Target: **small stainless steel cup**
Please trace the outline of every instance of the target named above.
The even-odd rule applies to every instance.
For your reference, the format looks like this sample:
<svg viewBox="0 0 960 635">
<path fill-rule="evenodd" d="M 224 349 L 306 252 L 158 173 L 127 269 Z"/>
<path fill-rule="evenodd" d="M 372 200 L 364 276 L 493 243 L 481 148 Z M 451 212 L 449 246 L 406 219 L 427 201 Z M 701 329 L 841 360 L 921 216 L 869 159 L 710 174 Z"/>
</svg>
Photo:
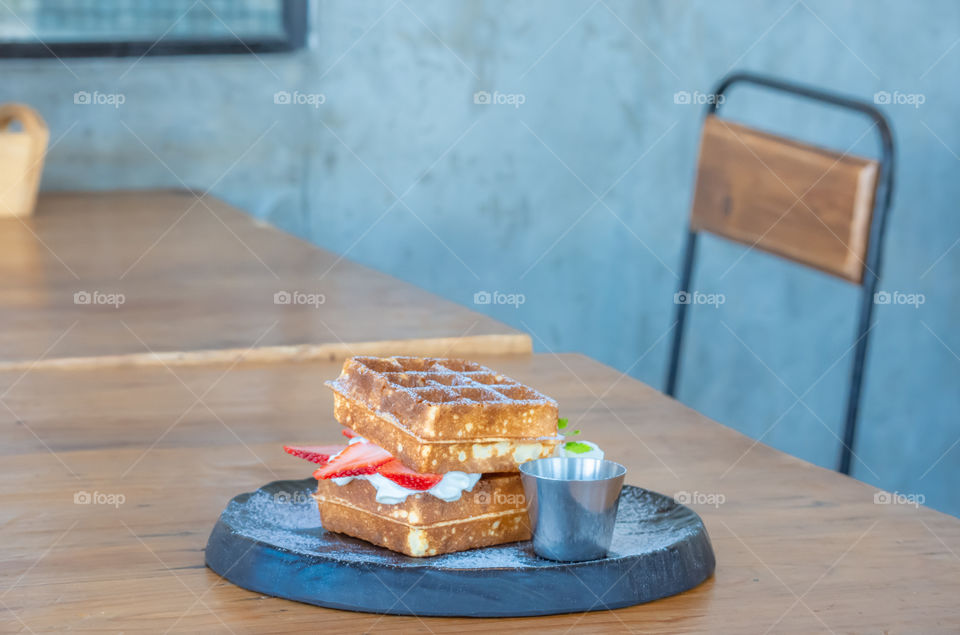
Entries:
<svg viewBox="0 0 960 635">
<path fill-rule="evenodd" d="M 528 505 L 528 511 L 533 531 L 533 545 L 535 553 L 541 557 L 559 561 L 584 561 L 604 557 L 610 546 L 626 468 L 616 462 L 590 458 L 546 458 L 520 464 L 521 477 Z"/>
</svg>

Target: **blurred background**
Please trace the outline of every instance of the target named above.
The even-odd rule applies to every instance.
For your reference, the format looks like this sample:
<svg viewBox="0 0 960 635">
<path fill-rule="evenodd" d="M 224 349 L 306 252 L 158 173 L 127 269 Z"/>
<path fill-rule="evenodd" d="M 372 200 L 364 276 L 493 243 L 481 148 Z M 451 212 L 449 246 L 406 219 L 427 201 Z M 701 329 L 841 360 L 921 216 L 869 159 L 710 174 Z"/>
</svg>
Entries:
<svg viewBox="0 0 960 635">
<path fill-rule="evenodd" d="M 0 101 L 27 102 L 41 113 L 51 130 L 42 190 L 198 187 L 311 242 L 529 331 L 539 352 L 582 352 L 663 390 L 704 106 L 719 78 L 735 70 L 757 71 L 876 103 L 892 123 L 898 160 L 879 289 L 913 295 L 916 302 L 876 306 L 852 475 L 885 489 L 922 496 L 931 507 L 960 515 L 960 494 L 954 486 L 960 465 L 960 281 L 960 177 L 960 88 L 960 5 L 949 0 L 898 1 L 800 0 L 717 2 L 686 0 L 478 1 L 316 0 L 290 52 L 242 50 L 171 56 L 136 53 L 117 58 L 1 59 Z M 690 307 L 678 399 L 757 440 L 831 469 L 837 463 L 859 296 L 857 286 L 722 239 L 702 238 L 694 288 L 724 296 L 723 304 Z M 7 0 L 0 5 L 0 36 L 4 41 L 114 39 L 119 24 L 133 40 L 283 30 L 277 2 L 172 1 L 147 12 L 138 3 Z M 845 152 L 876 158 L 879 145 L 867 119 L 744 86 L 728 94 L 723 116 Z"/>
</svg>

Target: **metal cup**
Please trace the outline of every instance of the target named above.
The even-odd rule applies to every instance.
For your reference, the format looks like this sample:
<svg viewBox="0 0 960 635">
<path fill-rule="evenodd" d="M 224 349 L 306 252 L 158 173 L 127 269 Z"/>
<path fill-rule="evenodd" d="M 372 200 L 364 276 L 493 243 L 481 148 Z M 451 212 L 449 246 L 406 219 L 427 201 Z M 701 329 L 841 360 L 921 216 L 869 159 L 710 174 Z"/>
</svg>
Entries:
<svg viewBox="0 0 960 635">
<path fill-rule="evenodd" d="M 528 511 L 533 531 L 533 547 L 537 556 L 556 561 L 584 561 L 604 557 L 610 546 L 626 468 L 616 462 L 590 458 L 546 458 L 520 464 L 521 478 L 528 504 Z"/>
</svg>

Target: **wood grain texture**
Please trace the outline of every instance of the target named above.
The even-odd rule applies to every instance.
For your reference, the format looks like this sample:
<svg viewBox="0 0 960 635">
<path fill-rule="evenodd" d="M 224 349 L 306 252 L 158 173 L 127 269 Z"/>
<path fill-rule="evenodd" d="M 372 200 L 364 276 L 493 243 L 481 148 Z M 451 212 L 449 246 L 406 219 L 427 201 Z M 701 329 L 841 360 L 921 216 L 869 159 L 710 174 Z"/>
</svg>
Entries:
<svg viewBox="0 0 960 635">
<path fill-rule="evenodd" d="M 181 191 L 42 194 L 36 214 L 28 219 L 0 219 L 0 302 L 4 307 L 4 327 L 0 332 L 0 368 L 26 368 L 35 364 L 85 367 L 98 364 L 205 363 L 249 354 L 261 360 L 295 357 L 321 359 L 342 358 L 351 354 L 422 354 L 527 353 L 532 349 L 529 336 L 495 320 L 299 240 L 208 196 L 199 201 L 192 193 Z M 322 294 L 323 304 L 275 304 L 275 293 Z M 76 294 L 123 294 L 123 304 L 76 304 Z M 472 299 L 473 290 L 464 290 L 464 301 Z"/>
<path fill-rule="evenodd" d="M 502 358 L 477 357 L 479 361 L 555 397 L 571 425 L 629 468 L 626 482 L 672 495 L 689 492 L 711 535 L 718 563 L 715 577 L 693 591 L 646 605 L 609 612 L 500 620 L 388 617 L 328 610 L 263 596 L 234 587 L 203 567 L 203 548 L 210 530 L 229 497 L 276 479 L 303 478 L 310 466 L 284 454 L 280 444 L 339 441 L 330 394 L 320 384 L 338 373 L 340 364 L 314 361 L 191 367 L 104 368 L 81 372 L 52 369 L 1 373 L 0 443 L 3 465 L 0 483 L 0 630 L 6 632 L 63 630 L 209 632 L 506 632 L 510 631 L 637 632 L 956 632 L 960 627 L 960 521 L 927 508 L 901 504 L 875 504 L 873 487 L 773 450 L 716 423 L 630 378 L 579 355 L 539 355 Z M 124 495 L 124 504 L 73 504 L 78 491 Z"/>
<path fill-rule="evenodd" d="M 830 151 L 759 131 L 710 115 L 704 122 L 690 228 L 712 233 L 798 262 L 853 282 L 861 282 L 865 263 L 878 169 L 877 161 Z"/>
</svg>

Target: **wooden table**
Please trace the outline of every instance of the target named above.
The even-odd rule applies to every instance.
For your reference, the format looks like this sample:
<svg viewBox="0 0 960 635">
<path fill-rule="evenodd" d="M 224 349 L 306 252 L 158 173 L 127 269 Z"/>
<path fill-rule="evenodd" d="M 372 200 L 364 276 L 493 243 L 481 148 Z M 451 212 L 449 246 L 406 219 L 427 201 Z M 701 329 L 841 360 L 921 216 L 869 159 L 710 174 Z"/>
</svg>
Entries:
<svg viewBox="0 0 960 635">
<path fill-rule="evenodd" d="M 0 373 L 0 438 L 3 468 L 0 484 L 0 626 L 4 629 L 126 631 L 353 631 L 481 632 L 517 630 L 688 632 L 956 632 L 960 627 L 960 519 L 906 504 L 876 504 L 874 488 L 765 447 L 594 361 L 572 354 L 477 358 L 556 397 L 572 425 L 629 468 L 627 482 L 673 495 L 686 492 L 709 529 L 718 559 L 716 576 L 691 592 L 642 606 L 585 614 L 498 620 L 392 617 L 328 610 L 263 596 L 232 586 L 203 566 L 203 549 L 210 529 L 229 498 L 275 479 L 307 477 L 309 466 L 282 453 L 284 442 L 332 442 L 339 439 L 330 394 L 320 383 L 338 374 L 339 364 L 322 362 L 165 367 L 106 368 L 84 371 L 53 369 Z M 105 504 L 73 504 L 77 492 L 98 492 Z"/>
<path fill-rule="evenodd" d="M 0 368 L 25 368 L 36 365 L 89 366 L 101 364 L 182 363 L 235 358 L 242 354 L 260 359 L 341 358 L 354 353 L 397 354 L 404 353 L 469 355 L 483 351 L 496 354 L 531 352 L 530 337 L 502 323 L 281 232 L 209 196 L 199 199 L 188 191 L 131 191 L 127 192 L 42 194 L 36 215 L 24 220 L 0 218 L 0 303 L 4 308 L 4 322 L 0 334 Z"/>
</svg>

